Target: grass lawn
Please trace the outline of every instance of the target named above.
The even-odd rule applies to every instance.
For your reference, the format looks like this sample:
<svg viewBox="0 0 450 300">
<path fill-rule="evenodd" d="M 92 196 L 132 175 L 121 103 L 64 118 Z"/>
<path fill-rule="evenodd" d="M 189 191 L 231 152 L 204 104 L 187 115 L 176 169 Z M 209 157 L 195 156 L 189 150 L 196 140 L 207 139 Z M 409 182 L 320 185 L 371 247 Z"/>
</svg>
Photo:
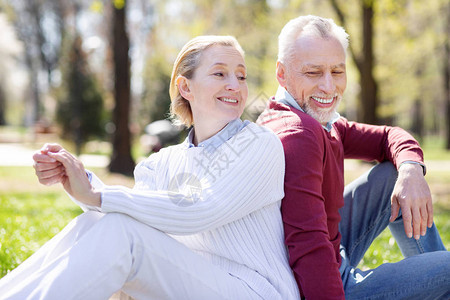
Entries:
<svg viewBox="0 0 450 300">
<path fill-rule="evenodd" d="M 73 204 L 59 186 L 45 187 L 38 183 L 32 167 L 0 167 L 0 210 L 0 278 L 17 266 L 63 228 L 72 219 L 82 212 L 74 203 Z M 450 249 L 450 187 L 448 187 L 450 180 L 450 169 L 446 171 L 429 169 L 427 176 L 435 200 L 435 221 L 440 231 L 446 247 Z M 378 237 L 369 250 L 361 263 L 360 268 L 372 268 L 384 262 L 395 262 L 403 258 L 390 232 L 387 230 Z M 108 174 L 105 170 L 92 170 L 108 184 L 120 184 L 128 186 L 134 185 L 132 179 L 121 176 Z M 369 168 L 364 164 L 353 164 L 346 173 L 346 180 L 351 180 Z"/>
<path fill-rule="evenodd" d="M 81 212 L 81 209 L 66 199 L 65 195 L 58 192 L 39 193 L 27 192 L 13 192 L 0 195 L 0 205 L 2 209 L 0 212 L 0 276 L 2 276 L 9 270 L 15 267 L 34 252 L 47 241 L 61 230 L 68 222 Z"/>
<path fill-rule="evenodd" d="M 45 187 L 39 184 L 32 167 L 0 167 L 0 249 L 0 278 L 4 276 L 8 271 L 13 269 L 38 249 L 47 241 L 68 224 L 70 220 L 80 214 L 82 210 L 70 200 L 60 186 Z M 123 176 L 107 174 L 105 170 L 92 170 L 101 177 L 108 184 L 121 184 L 131 187 L 133 183 L 132 179 Z"/>
</svg>

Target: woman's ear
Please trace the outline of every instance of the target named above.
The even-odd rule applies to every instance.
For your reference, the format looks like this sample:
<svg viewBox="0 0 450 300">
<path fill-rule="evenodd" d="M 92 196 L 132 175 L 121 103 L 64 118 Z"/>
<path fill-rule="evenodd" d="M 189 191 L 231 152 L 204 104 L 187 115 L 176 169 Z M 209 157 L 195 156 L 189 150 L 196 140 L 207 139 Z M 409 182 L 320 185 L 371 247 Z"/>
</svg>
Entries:
<svg viewBox="0 0 450 300">
<path fill-rule="evenodd" d="M 177 86 L 182 97 L 189 101 L 191 101 L 193 98 L 192 92 L 191 92 L 189 84 L 189 80 L 186 77 L 179 75 L 176 81 L 177 85 Z"/>
</svg>

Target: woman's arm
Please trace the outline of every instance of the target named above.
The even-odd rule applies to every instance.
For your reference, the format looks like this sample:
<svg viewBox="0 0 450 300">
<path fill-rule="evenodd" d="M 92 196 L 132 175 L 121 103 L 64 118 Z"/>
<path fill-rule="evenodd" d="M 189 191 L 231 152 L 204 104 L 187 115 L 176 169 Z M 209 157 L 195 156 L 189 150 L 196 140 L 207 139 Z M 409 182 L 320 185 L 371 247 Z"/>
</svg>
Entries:
<svg viewBox="0 0 450 300">
<path fill-rule="evenodd" d="M 207 170 L 198 165 L 180 169 L 167 179 L 168 190 L 136 189 L 131 189 L 119 186 L 108 186 L 99 191 L 83 183 L 84 179 L 78 175 L 77 165 L 71 163 L 71 157 L 65 154 L 51 154 L 54 158 L 62 162 L 67 169 L 75 169 L 68 174 L 72 180 L 71 189 L 67 189 L 76 199 L 89 205 L 100 205 L 103 212 L 117 212 L 127 214 L 138 220 L 162 231 L 174 234 L 191 234 L 220 226 L 241 218 L 262 207 L 281 200 L 284 194 L 283 190 L 284 170 L 284 155 L 281 143 L 277 137 L 266 129 L 254 125 L 241 131 L 241 132 L 221 146 L 224 149 L 233 147 L 234 154 L 227 167 L 217 171 L 212 166 Z M 198 184 L 187 185 L 182 189 L 170 188 L 170 183 L 177 179 L 179 175 L 188 173 L 196 177 Z M 181 166 L 187 159 L 178 155 L 168 157 L 173 165 L 178 158 Z M 135 172 L 149 172 L 150 177 L 155 176 L 155 170 L 150 169 L 144 170 L 140 169 Z M 250 137 L 244 134 L 250 135 L 254 142 L 246 144 L 242 142 Z M 193 151 L 202 151 L 195 147 Z M 193 159 L 205 159 L 200 156 Z"/>
<path fill-rule="evenodd" d="M 231 140 L 222 145 L 221 149 L 232 148 L 235 157 L 229 153 L 230 163 L 221 170 L 215 169 L 211 164 L 207 167 L 199 162 L 195 170 L 181 168 L 167 179 L 169 190 L 139 190 L 120 187 L 107 187 L 102 192 L 102 212 L 118 212 L 127 214 L 145 223 L 162 231 L 174 234 L 191 234 L 218 227 L 241 218 L 269 204 L 280 201 L 284 194 L 283 190 L 284 174 L 284 155 L 281 143 L 273 133 L 255 126 L 235 136 L 234 144 Z M 179 190 L 173 183 L 180 178 L 188 184 Z M 254 138 L 253 142 L 245 146 L 242 141 Z M 143 170 L 136 169 L 136 174 Z M 256 133 L 255 138 L 250 129 Z M 172 153 L 168 159 L 173 158 Z"/>
</svg>

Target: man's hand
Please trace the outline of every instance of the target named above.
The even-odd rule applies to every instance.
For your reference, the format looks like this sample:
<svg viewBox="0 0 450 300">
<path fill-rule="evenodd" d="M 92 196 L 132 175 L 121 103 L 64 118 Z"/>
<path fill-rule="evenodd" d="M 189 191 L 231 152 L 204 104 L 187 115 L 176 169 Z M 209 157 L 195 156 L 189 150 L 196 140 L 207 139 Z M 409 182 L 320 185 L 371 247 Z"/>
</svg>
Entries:
<svg viewBox="0 0 450 300">
<path fill-rule="evenodd" d="M 426 234 L 427 226 L 431 227 L 433 223 L 433 209 L 430 189 L 423 175 L 423 170 L 421 165 L 404 163 L 398 170 L 398 178 L 394 188 L 391 200 L 391 216 L 390 221 L 393 222 L 397 217 L 401 208 L 404 225 L 406 235 L 410 238 L 414 235 L 414 238 L 417 239 Z"/>
</svg>

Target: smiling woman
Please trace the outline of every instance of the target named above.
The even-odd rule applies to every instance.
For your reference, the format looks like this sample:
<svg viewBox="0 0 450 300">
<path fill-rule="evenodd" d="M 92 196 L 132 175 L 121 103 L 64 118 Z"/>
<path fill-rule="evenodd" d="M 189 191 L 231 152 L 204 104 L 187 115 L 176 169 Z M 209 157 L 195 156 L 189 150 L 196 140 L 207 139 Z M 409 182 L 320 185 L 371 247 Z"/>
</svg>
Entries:
<svg viewBox="0 0 450 300">
<path fill-rule="evenodd" d="M 140 163 L 135 170 L 135 184 L 133 188 L 106 185 L 93 173 L 85 170 L 83 164 L 58 144 L 47 144 L 33 156 L 35 169 L 40 182 L 45 185 L 61 184 L 70 196 L 85 212 L 76 218 L 57 235 L 17 268 L 0 280 L 0 295 L 9 299 L 108 299 L 114 292 L 121 291 L 136 299 L 299 299 L 299 291 L 288 262 L 284 240 L 280 209 L 280 203 L 283 196 L 284 156 L 281 142 L 271 131 L 248 121 L 240 121 L 247 97 L 246 70 L 242 49 L 234 38 L 226 36 L 203 36 L 191 40 L 181 51 L 174 65 L 171 83 L 172 113 L 186 126 L 194 125 L 184 143 L 163 149 Z"/>
<path fill-rule="evenodd" d="M 191 79 L 180 74 L 176 78 L 176 82 L 182 97 L 188 101 L 192 111 L 193 123 L 195 128 L 194 145 L 212 136 L 231 121 L 240 117 L 243 112 L 248 94 L 248 90 L 246 82 L 246 70 L 244 60 L 242 53 L 232 46 L 215 45 L 203 51 L 201 57 L 201 61 Z"/>
</svg>

